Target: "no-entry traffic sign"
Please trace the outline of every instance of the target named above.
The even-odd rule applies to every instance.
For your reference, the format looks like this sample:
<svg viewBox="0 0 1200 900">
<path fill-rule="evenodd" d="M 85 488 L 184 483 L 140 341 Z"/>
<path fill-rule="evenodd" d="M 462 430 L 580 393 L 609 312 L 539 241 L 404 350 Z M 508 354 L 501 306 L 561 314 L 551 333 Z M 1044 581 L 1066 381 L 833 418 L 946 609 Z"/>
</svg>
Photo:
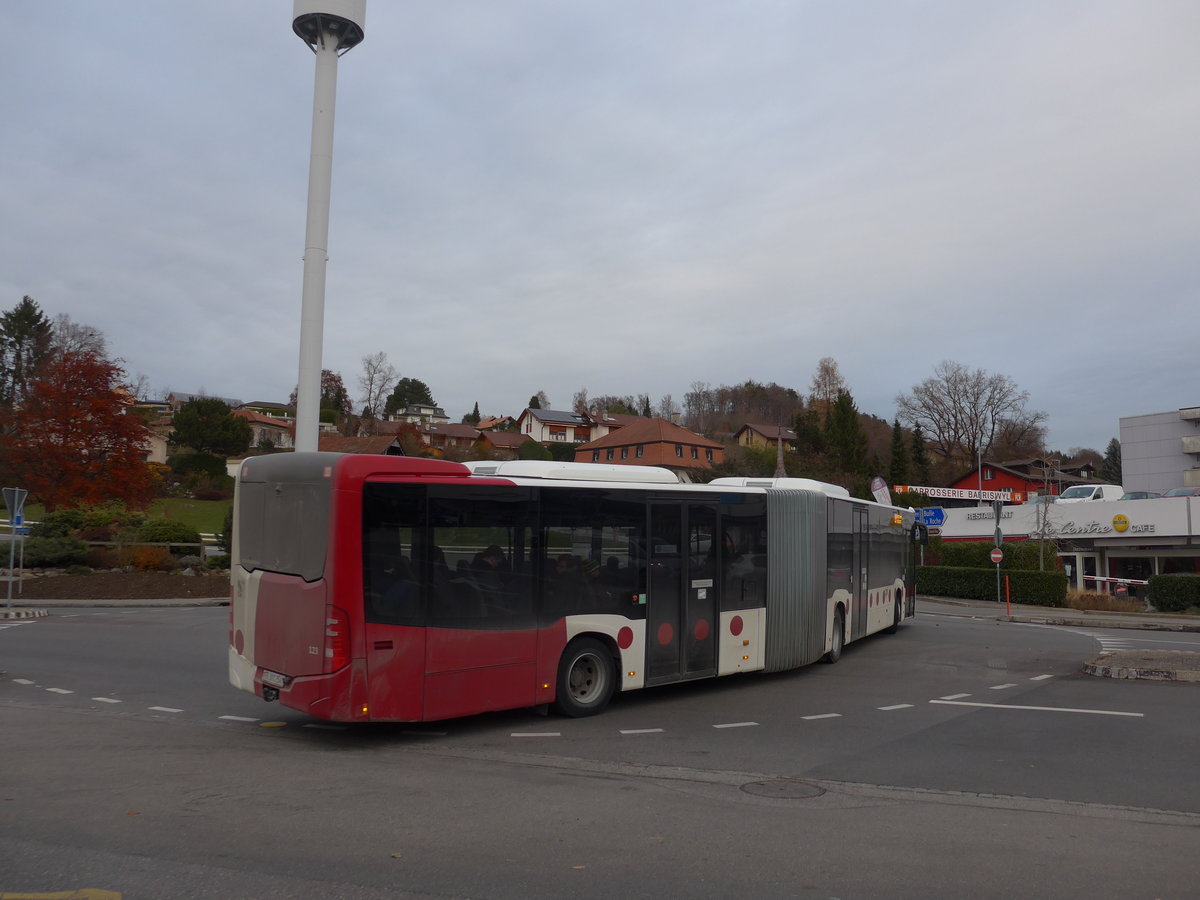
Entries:
<svg viewBox="0 0 1200 900">
<path fill-rule="evenodd" d="M 995 548 L 990 553 L 990 558 L 993 563 L 999 565 L 1003 558 L 1003 551 L 999 548 Z"/>
</svg>

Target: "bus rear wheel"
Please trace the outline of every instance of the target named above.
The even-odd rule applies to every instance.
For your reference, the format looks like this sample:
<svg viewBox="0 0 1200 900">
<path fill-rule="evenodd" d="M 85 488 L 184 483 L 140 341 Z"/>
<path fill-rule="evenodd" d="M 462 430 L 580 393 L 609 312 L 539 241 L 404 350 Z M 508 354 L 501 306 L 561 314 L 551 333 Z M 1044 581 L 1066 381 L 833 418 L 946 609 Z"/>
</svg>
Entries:
<svg viewBox="0 0 1200 900">
<path fill-rule="evenodd" d="M 616 684 L 616 671 L 613 659 L 609 651 L 600 641 L 590 638 L 581 638 L 568 646 L 559 663 L 554 707 L 557 712 L 568 717 L 583 717 L 598 714 L 606 708 L 615 690 Z"/>
<path fill-rule="evenodd" d="M 841 657 L 844 646 L 845 628 L 843 611 L 839 608 L 836 613 L 833 628 L 831 649 L 822 657 L 822 661 L 831 664 L 836 663 Z"/>
<path fill-rule="evenodd" d="M 897 591 L 894 600 L 894 619 L 892 625 L 885 630 L 889 634 L 896 634 L 902 621 L 904 598 L 902 592 Z"/>
</svg>

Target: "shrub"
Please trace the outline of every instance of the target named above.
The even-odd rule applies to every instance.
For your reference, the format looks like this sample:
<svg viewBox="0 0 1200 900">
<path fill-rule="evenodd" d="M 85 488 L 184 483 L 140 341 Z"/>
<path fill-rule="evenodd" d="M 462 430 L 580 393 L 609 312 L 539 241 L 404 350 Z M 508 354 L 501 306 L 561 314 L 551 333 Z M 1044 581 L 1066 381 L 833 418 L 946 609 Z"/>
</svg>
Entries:
<svg viewBox="0 0 1200 900">
<path fill-rule="evenodd" d="M 81 541 L 68 535 L 45 537 L 31 537 L 26 540 L 24 551 L 24 564 L 31 568 L 62 567 L 74 565 L 84 565 L 87 561 L 87 546 Z M 7 566 L 7 558 L 3 562 Z"/>
<path fill-rule="evenodd" d="M 1165 574 L 1163 575 L 1152 575 L 1149 580 L 1149 599 L 1156 609 L 1166 612 L 1182 612 L 1194 607 L 1200 609 L 1200 577 L 1195 575 Z"/>
<path fill-rule="evenodd" d="M 994 566 L 989 557 L 994 545 L 990 540 L 947 542 L 935 537 L 931 539 L 926 552 L 926 561 L 932 565 L 968 568 L 992 568 L 994 578 Z M 1007 542 L 1003 545 L 1004 558 L 1001 564 L 1002 573 L 1017 570 L 1037 571 L 1042 563 L 1048 571 L 1058 570 L 1061 566 L 1055 545 L 1051 541 L 1042 542 L 1031 540 Z"/>
<path fill-rule="evenodd" d="M 165 547 L 152 547 L 142 546 L 133 548 L 130 555 L 131 565 L 138 570 L 147 571 L 172 571 L 176 565 L 174 556 Z"/>
<path fill-rule="evenodd" d="M 207 568 L 217 570 L 224 570 L 230 568 L 231 557 L 227 554 L 219 554 L 210 556 L 206 558 L 206 563 Z"/>
<path fill-rule="evenodd" d="M 996 573 L 994 567 L 989 569 L 939 566 L 922 566 L 917 568 L 916 585 L 918 593 L 922 594 L 967 599 L 996 600 Z M 1064 573 L 1014 570 L 1001 573 L 1009 579 L 1011 593 L 1015 602 L 1042 606 L 1061 607 L 1065 605 L 1067 579 Z"/>
<path fill-rule="evenodd" d="M 87 575 L 92 574 L 93 570 L 89 566 L 83 565 L 72 565 L 66 568 L 66 574 L 71 575 Z"/>
<path fill-rule="evenodd" d="M 226 512 L 222 528 L 216 538 L 217 547 L 222 553 L 227 555 L 231 553 L 233 530 L 233 507 L 231 505 Z"/>
<path fill-rule="evenodd" d="M 117 568 L 121 565 L 117 552 L 113 549 L 102 547 L 91 547 L 87 549 L 86 560 L 86 564 L 94 569 L 108 569 Z"/>
<path fill-rule="evenodd" d="M 196 473 L 202 476 L 215 477 L 226 475 L 226 462 L 221 458 L 207 453 L 186 453 L 173 455 L 168 458 L 168 464 L 172 472 L 178 477 L 185 477 Z"/>
<path fill-rule="evenodd" d="M 64 537 L 80 530 L 84 524 L 84 510 L 77 509 L 64 509 L 46 513 L 42 518 L 41 522 L 30 528 L 30 538 L 39 538 Z"/>
<path fill-rule="evenodd" d="M 194 552 L 195 547 L 176 546 L 186 544 L 194 545 L 200 543 L 201 539 L 198 532 L 184 523 L 172 520 L 162 519 L 144 521 L 137 533 L 137 540 L 149 543 L 167 543 L 172 544 L 169 551 L 177 553 Z"/>
</svg>

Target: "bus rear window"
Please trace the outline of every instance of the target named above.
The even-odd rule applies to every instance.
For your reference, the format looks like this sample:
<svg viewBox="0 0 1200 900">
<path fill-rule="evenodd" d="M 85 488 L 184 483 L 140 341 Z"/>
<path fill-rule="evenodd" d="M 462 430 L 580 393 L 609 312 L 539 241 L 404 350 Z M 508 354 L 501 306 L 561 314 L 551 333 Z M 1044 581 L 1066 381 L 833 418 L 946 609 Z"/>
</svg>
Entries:
<svg viewBox="0 0 1200 900">
<path fill-rule="evenodd" d="M 263 570 L 298 576 L 310 582 L 321 578 L 324 572 L 330 501 L 329 482 L 261 482 L 243 481 L 239 486 L 239 502 L 238 540 L 240 565 L 248 571 Z"/>
</svg>

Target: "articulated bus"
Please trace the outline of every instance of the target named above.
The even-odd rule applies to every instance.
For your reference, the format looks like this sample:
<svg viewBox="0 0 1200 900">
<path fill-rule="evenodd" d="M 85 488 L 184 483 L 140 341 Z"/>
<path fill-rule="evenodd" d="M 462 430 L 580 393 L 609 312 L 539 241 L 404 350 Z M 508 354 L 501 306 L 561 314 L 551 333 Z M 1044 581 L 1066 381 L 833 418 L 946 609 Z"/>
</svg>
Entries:
<svg viewBox="0 0 1200 900">
<path fill-rule="evenodd" d="M 528 461 L 463 464 L 398 456 L 291 452 L 243 461 L 237 480 L 232 547 L 229 674 L 232 685 L 321 719 L 344 722 L 417 722 L 549 704 L 568 717 L 603 711 L 615 692 L 738 673 L 779 671 L 840 657 L 846 642 L 896 627 L 914 614 L 911 559 L 912 511 L 849 498 L 845 489 L 804 479 L 719 479 L 707 485 L 686 484 L 662 468 Z"/>
</svg>

